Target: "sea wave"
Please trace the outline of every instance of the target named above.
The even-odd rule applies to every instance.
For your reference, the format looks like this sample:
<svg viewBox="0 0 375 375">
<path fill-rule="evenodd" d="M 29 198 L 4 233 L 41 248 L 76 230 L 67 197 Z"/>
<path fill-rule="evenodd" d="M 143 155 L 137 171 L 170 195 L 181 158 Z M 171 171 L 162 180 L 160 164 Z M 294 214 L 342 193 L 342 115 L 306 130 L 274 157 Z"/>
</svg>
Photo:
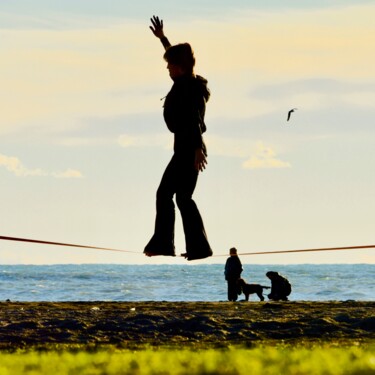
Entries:
<svg viewBox="0 0 375 375">
<path fill-rule="evenodd" d="M 25 301 L 213 301 L 226 301 L 227 288 L 223 272 L 225 267 L 221 264 L 199 265 L 129 265 L 86 264 L 82 265 L 0 265 L 0 300 Z M 367 264 L 341 265 L 245 265 L 242 277 L 249 283 L 271 284 L 264 274 L 270 270 L 278 271 L 289 279 L 292 285 L 291 300 L 315 301 L 344 300 L 369 301 L 375 300 L 374 285 L 374 277 L 375 265 Z M 250 300 L 257 301 L 258 297 L 251 295 Z"/>
</svg>

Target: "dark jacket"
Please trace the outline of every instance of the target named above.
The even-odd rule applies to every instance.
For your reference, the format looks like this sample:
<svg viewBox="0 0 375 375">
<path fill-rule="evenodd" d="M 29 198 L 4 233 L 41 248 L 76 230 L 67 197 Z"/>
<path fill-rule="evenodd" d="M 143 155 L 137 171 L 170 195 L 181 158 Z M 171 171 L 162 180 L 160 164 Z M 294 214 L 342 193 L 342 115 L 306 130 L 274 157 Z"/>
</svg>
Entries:
<svg viewBox="0 0 375 375">
<path fill-rule="evenodd" d="M 206 148 L 203 140 L 202 135 L 206 130 L 204 120 L 206 104 L 210 96 L 210 92 L 207 86 L 207 80 L 200 76 L 185 75 L 174 79 L 174 83 L 170 91 L 166 97 L 164 107 L 164 117 L 167 127 L 174 135 L 174 150 L 176 153 L 193 151 L 201 147 L 206 154 Z"/>
<path fill-rule="evenodd" d="M 284 277 L 280 275 L 276 275 L 272 280 L 271 278 L 271 295 L 277 297 L 289 296 L 291 292 L 291 285 L 288 280 Z"/>
<path fill-rule="evenodd" d="M 241 274 L 243 270 L 241 262 L 238 256 L 231 256 L 226 260 L 225 270 L 224 275 L 225 273 L 225 279 L 228 280 L 235 280 L 239 279 Z"/>
</svg>

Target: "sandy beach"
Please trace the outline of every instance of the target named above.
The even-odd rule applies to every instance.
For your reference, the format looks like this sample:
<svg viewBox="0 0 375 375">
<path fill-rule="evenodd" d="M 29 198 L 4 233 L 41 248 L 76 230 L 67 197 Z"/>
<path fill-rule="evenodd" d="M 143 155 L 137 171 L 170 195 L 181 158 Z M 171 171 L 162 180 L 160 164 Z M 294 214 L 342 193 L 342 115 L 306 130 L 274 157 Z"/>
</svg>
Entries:
<svg viewBox="0 0 375 375">
<path fill-rule="evenodd" d="M 41 348 L 56 344 L 94 346 L 109 344 L 135 349 L 146 346 L 189 346 L 209 348 L 226 347 L 233 345 L 242 345 L 249 346 L 265 342 L 286 343 L 344 342 L 357 343 L 372 341 L 375 337 L 375 302 L 262 302 L 106 302 L 0 302 L 0 349 L 6 350 L 34 347 Z"/>
</svg>

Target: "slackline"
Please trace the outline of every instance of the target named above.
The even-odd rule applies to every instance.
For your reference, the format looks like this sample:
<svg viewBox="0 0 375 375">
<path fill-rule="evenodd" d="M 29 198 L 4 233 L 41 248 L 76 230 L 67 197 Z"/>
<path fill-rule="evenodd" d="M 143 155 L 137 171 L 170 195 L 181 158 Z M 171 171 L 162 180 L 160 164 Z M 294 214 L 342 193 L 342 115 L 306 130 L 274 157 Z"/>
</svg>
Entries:
<svg viewBox="0 0 375 375">
<path fill-rule="evenodd" d="M 109 248 L 94 246 L 80 245 L 67 243 L 55 242 L 38 240 L 21 238 L 13 237 L 0 236 L 0 240 L 14 241 L 19 242 L 24 242 L 40 244 L 61 246 L 70 247 L 82 248 L 99 250 L 108 251 L 118 252 L 135 253 L 134 251 L 123 250 L 119 249 Z"/>
<path fill-rule="evenodd" d="M 291 253 L 311 252 L 326 251 L 334 251 L 347 250 L 366 249 L 375 248 L 375 245 L 365 245 L 363 246 L 357 246 L 339 247 L 323 248 L 307 249 L 289 250 L 271 251 L 255 252 L 243 253 L 239 253 L 237 254 L 243 256 L 252 255 L 265 255 L 270 254 Z"/>
<path fill-rule="evenodd" d="M 138 254 L 138 252 L 127 250 L 85 245 L 81 245 L 66 243 L 49 241 L 30 239 L 14 237 L 0 236 L 0 240 L 34 243 L 37 244 L 52 245 L 70 247 L 83 248 L 88 249 L 108 251 L 128 253 Z M 359 246 L 335 247 L 318 248 L 312 249 L 285 250 L 269 251 L 255 252 L 239 253 L 237 254 L 243 256 L 258 255 L 266 255 L 286 253 L 318 252 L 321 251 L 336 251 L 349 250 L 368 249 L 375 248 L 375 245 L 363 245 Z M 226 256 L 229 254 L 217 254 L 212 257 L 219 257 Z"/>
</svg>

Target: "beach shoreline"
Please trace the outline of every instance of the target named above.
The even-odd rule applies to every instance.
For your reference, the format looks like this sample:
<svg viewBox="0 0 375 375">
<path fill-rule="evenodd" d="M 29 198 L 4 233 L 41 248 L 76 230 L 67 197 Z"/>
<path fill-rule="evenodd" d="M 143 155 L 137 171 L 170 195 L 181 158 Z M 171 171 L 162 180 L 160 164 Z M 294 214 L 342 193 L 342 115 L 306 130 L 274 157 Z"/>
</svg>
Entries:
<svg viewBox="0 0 375 375">
<path fill-rule="evenodd" d="M 232 346 L 251 346 L 264 343 L 274 343 L 309 344 L 330 342 L 358 344 L 375 341 L 375 301 L 340 301 L 318 302 L 297 301 L 279 302 L 158 302 L 112 302 L 94 301 L 92 302 L 0 302 L 0 350 L 13 350 L 17 348 L 47 348 L 53 345 L 61 345 L 87 347 L 107 345 L 115 345 L 122 348 L 136 349 L 148 346 L 155 347 L 182 347 L 187 346 L 207 348 L 226 348 Z"/>
</svg>

